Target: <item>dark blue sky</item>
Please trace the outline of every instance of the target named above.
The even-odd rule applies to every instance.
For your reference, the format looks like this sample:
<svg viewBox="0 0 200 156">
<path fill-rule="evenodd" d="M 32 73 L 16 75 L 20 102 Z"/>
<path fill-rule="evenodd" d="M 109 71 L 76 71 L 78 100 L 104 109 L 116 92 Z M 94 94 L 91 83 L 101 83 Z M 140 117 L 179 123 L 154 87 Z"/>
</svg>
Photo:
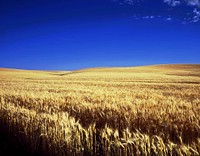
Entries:
<svg viewBox="0 0 200 156">
<path fill-rule="evenodd" d="M 70 70 L 91 67 L 114 66 L 129 66 L 172 63 L 200 63 L 200 5 L 199 1 L 191 1 L 157 0 L 153 1 L 149 0 L 72 0 L 6 0 L 0 2 L 0 67 L 31 69 L 60 70 Z"/>
</svg>

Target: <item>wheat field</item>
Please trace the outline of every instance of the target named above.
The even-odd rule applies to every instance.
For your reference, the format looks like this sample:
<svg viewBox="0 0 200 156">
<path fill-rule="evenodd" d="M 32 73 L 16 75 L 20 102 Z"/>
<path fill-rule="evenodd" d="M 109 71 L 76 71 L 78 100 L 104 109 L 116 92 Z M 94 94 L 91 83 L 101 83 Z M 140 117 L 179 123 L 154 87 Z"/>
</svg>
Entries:
<svg viewBox="0 0 200 156">
<path fill-rule="evenodd" d="M 122 68 L 95 68 L 73 71 L 39 71 L 7 69 L 0 69 L 0 156 L 23 155 L 68 156 L 140 156 L 196 156 L 200 155 L 200 65 L 183 65 L 159 65 L 138 67 Z"/>
</svg>

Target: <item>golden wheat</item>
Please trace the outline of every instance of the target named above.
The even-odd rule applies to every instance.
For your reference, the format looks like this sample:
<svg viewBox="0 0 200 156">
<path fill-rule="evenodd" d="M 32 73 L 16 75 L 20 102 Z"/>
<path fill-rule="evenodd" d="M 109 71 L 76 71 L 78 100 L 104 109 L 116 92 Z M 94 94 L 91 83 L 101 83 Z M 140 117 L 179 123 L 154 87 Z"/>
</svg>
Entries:
<svg viewBox="0 0 200 156">
<path fill-rule="evenodd" d="M 32 154 L 54 155 L 58 156 L 69 155 L 155 155 L 200 155 L 200 149 L 200 65 L 169 65 L 167 66 L 137 67 L 135 68 L 107 68 L 93 69 L 71 72 L 53 72 L 31 71 L 9 70 L 0 70 L 0 132 L 16 140 L 28 151 Z"/>
</svg>

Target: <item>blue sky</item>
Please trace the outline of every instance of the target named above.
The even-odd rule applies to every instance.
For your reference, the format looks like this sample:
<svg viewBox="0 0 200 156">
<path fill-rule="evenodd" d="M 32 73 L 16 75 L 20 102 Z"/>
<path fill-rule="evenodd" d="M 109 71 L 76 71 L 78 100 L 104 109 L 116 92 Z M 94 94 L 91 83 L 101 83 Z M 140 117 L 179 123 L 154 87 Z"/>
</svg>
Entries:
<svg viewBox="0 0 200 156">
<path fill-rule="evenodd" d="M 200 63 L 200 4 L 199 0 L 157 0 L 153 1 L 149 0 L 28 0 L 7 0 L 0 2 L 0 67 L 18 68 L 27 69 L 60 70 L 71 70 L 83 68 L 94 67 L 123 66 L 131 66 L 157 64 L 180 63 Z"/>
</svg>

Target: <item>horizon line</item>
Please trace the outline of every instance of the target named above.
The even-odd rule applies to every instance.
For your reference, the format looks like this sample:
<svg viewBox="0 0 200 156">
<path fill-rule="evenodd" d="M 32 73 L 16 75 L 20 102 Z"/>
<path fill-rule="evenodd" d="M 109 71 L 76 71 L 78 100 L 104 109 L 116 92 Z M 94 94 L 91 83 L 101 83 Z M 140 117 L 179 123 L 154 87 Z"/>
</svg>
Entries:
<svg viewBox="0 0 200 156">
<path fill-rule="evenodd" d="M 16 70 L 20 70 L 35 71 L 48 71 L 46 72 L 51 71 L 76 71 L 80 70 L 93 69 L 97 69 L 112 68 L 129 68 L 138 67 L 153 66 L 171 65 L 200 65 L 200 63 L 168 63 L 170 64 L 164 63 L 166 64 L 155 64 L 141 65 L 125 66 L 100 66 L 90 67 L 82 68 L 71 70 L 63 70 L 57 69 L 59 70 L 55 70 L 47 69 L 49 70 L 43 69 L 30 69 L 20 68 L 4 67 L 0 67 L 0 69 L 5 69 Z"/>
</svg>

